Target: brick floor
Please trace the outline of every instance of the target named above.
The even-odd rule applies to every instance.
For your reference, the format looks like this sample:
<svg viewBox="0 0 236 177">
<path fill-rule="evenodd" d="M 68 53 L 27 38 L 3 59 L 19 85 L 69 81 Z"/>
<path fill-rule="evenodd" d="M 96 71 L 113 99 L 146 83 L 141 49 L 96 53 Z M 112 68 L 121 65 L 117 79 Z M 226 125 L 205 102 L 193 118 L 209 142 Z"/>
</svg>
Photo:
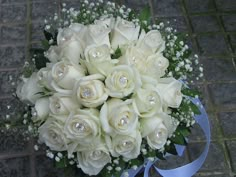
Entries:
<svg viewBox="0 0 236 177">
<path fill-rule="evenodd" d="M 209 114 L 212 131 L 212 141 L 209 154 L 205 163 L 202 168 L 195 176 L 220 177 L 236 177 L 236 133 L 235 129 L 236 121 L 236 27 L 236 0 L 117 0 L 117 2 L 125 4 L 132 8 L 139 9 L 147 4 L 151 6 L 154 17 L 159 19 L 165 22 L 169 21 L 171 26 L 175 28 L 181 33 L 188 33 L 190 38 L 189 43 L 195 52 L 199 54 L 201 62 L 205 70 L 205 80 L 198 85 L 203 91 L 203 101 Z M 16 83 L 15 79 L 19 74 L 19 68 L 23 66 L 23 61 L 29 57 L 29 47 L 38 45 L 42 36 L 42 32 L 39 28 L 43 26 L 43 20 L 58 11 L 60 7 L 60 3 L 65 2 L 70 6 L 78 6 L 78 0 L 0 0 L 0 109 L 0 124 L 10 119 L 5 114 L 9 114 L 10 118 L 14 120 L 14 112 L 21 109 L 20 104 L 11 97 Z M 45 157 L 41 152 L 34 152 L 33 147 L 33 141 L 24 140 L 19 132 L 23 129 L 19 127 L 13 130 L 2 132 L 0 129 L 0 177 L 63 177 L 62 172 L 54 168 L 52 162 Z M 168 166 L 175 166 L 186 163 L 194 159 L 201 151 L 204 144 L 204 139 L 198 127 L 193 132 L 186 156 L 182 159 L 170 158 L 168 163 L 159 164 L 163 167 Z M 10 108 L 6 108 L 8 104 L 14 105 Z"/>
</svg>

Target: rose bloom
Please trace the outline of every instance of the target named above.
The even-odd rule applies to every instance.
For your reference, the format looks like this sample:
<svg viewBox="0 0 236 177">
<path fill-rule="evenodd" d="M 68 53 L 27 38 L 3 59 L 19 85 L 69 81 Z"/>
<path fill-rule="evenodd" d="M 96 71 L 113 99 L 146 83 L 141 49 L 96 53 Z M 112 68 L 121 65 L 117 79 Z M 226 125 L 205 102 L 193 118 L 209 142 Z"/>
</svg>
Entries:
<svg viewBox="0 0 236 177">
<path fill-rule="evenodd" d="M 181 91 L 182 83 L 179 81 L 171 77 L 169 78 L 164 78 L 160 79 L 160 80 L 156 87 L 160 92 L 163 98 L 164 104 L 169 107 L 176 108 L 178 108 L 180 105 L 182 101 L 183 96 L 182 95 Z"/>
<path fill-rule="evenodd" d="M 173 118 L 172 118 L 167 114 L 163 112 L 158 114 L 150 118 L 142 119 L 140 120 L 141 130 L 142 137 L 145 137 L 147 140 L 148 145 L 153 149 L 160 149 L 164 146 L 166 142 L 168 137 L 170 137 L 177 127 L 177 124 Z"/>
<path fill-rule="evenodd" d="M 140 150 L 142 139 L 140 132 L 138 130 L 134 130 L 134 131 L 126 135 L 127 134 L 121 135 L 123 134 L 117 134 L 111 137 L 110 136 L 106 136 L 106 142 L 109 149 L 113 157 L 117 157 L 122 156 L 124 160 L 128 161 L 128 160 L 137 158 L 140 153 Z"/>
<path fill-rule="evenodd" d="M 130 42 L 137 40 L 139 35 L 140 27 L 141 26 L 136 26 L 133 22 L 127 21 L 118 17 L 116 21 L 115 25 L 111 34 L 111 45 L 114 50 L 115 50 L 119 47 L 121 48 L 122 46 Z"/>
<path fill-rule="evenodd" d="M 20 83 L 17 88 L 16 93 L 20 100 L 31 103 L 31 104 L 35 104 L 36 100 L 40 98 L 42 96 L 39 93 L 43 91 L 42 87 L 38 84 L 38 80 L 37 75 L 38 74 L 34 73 L 29 77 L 31 78 L 23 78 L 23 82 Z"/>
<path fill-rule="evenodd" d="M 45 143 L 51 150 L 56 151 L 63 151 L 67 150 L 67 140 L 63 132 L 64 122 L 66 118 L 65 116 L 56 116 L 50 115 L 44 123 L 40 126 L 38 130 L 39 134 L 39 140 L 41 143 Z"/>
<path fill-rule="evenodd" d="M 102 126 L 103 129 L 106 133 L 111 135 L 115 133 L 120 134 L 127 134 L 131 132 L 137 127 L 138 121 L 138 116 L 134 111 L 132 105 L 132 100 L 129 100 L 123 101 L 119 99 L 112 98 L 103 105 L 100 112 L 100 118 Z"/>
<path fill-rule="evenodd" d="M 108 93 L 111 97 L 122 98 L 132 93 L 138 88 L 141 86 L 141 80 L 138 72 L 133 68 L 129 66 L 125 65 L 120 65 L 113 68 L 112 69 L 108 75 L 105 81 L 105 83 L 107 90 Z"/>
<path fill-rule="evenodd" d="M 85 146 L 83 150 L 77 152 L 77 157 L 79 165 L 83 172 L 84 172 L 89 175 L 95 175 L 99 174 L 106 164 L 111 162 L 111 157 L 110 157 L 108 148 L 105 145 L 105 144 L 104 140 L 100 139 L 98 139 L 96 140 L 88 146 Z"/>
<path fill-rule="evenodd" d="M 63 89 L 65 89 L 72 90 L 74 86 L 76 80 L 77 80 L 85 76 L 85 71 L 83 67 L 79 65 L 75 66 L 62 61 L 63 62 L 59 62 L 53 65 L 52 70 L 52 79 L 53 77 L 52 85 L 56 91 L 57 86 Z"/>
<path fill-rule="evenodd" d="M 143 85 L 142 88 L 136 90 L 135 94 L 132 96 L 134 109 L 138 114 L 140 117 L 145 118 L 153 116 L 157 113 L 162 111 L 162 100 L 160 92 L 154 86 L 150 84 L 145 84 L 147 85 Z"/>
<path fill-rule="evenodd" d="M 92 75 L 86 76 L 80 79 L 77 83 L 74 88 L 74 94 L 76 97 L 80 105 L 81 104 L 87 107 L 96 107 L 101 105 L 107 100 L 108 96 L 105 90 L 105 87 L 102 81 L 100 80 L 104 78 L 102 75 L 96 74 L 97 75 Z"/>
<path fill-rule="evenodd" d="M 85 50 L 85 60 L 83 59 L 81 60 L 81 64 L 82 63 L 86 66 L 89 73 L 90 74 L 95 74 L 99 73 L 103 75 L 107 75 L 105 74 L 113 67 L 116 62 L 117 64 L 117 60 L 112 60 L 110 54 L 110 50 L 109 46 L 104 44 L 102 45 L 94 45 L 96 44 L 88 46 Z"/>
</svg>

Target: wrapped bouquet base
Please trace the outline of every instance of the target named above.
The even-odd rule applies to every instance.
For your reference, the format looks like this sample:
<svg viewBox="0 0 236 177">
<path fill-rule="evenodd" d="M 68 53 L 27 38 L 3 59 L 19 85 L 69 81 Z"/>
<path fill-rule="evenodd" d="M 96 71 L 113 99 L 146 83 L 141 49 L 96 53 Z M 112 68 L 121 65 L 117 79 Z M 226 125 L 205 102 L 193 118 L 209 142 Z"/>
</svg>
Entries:
<svg viewBox="0 0 236 177">
<path fill-rule="evenodd" d="M 44 33 L 46 38 L 43 42 L 44 48 L 34 50 L 32 61 L 24 67 L 22 81 L 17 88 L 17 95 L 27 106 L 24 118 L 31 128 L 29 132 L 39 138 L 39 143 L 44 143 L 48 147 L 47 156 L 55 160 L 57 166 L 64 168 L 71 166 L 79 169 L 87 175 L 118 176 L 135 176 L 144 165 L 144 177 L 148 176 L 149 169 L 157 159 L 164 159 L 167 154 L 177 155 L 181 150 L 178 145 L 186 146 L 186 138 L 190 133 L 191 128 L 196 121 L 201 125 L 209 140 L 209 129 L 204 126 L 209 126 L 207 121 L 205 112 L 200 102 L 195 102 L 198 96 L 197 92 L 189 88 L 187 84 L 193 82 L 192 78 L 199 79 L 202 75 L 202 67 L 198 65 L 198 55 L 192 56 L 189 48 L 171 27 L 165 27 L 163 23 L 151 23 L 148 7 L 139 14 L 128 8 L 110 2 L 104 3 L 100 1 L 96 3 L 84 1 L 78 11 L 72 8 L 68 10 L 63 6 L 60 19 L 58 14 L 46 21 Z M 209 145 L 209 141 L 202 156 L 192 163 L 177 169 L 166 171 L 156 168 L 157 172 L 164 176 L 192 176 L 202 164 L 206 156 Z M 196 69 L 199 75 L 193 76 Z"/>
</svg>

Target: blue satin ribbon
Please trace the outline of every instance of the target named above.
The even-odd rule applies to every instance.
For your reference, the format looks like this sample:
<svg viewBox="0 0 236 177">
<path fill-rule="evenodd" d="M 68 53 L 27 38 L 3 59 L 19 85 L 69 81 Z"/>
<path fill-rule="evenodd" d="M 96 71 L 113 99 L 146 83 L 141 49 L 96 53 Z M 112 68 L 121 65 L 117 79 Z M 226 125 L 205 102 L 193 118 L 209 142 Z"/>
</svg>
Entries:
<svg viewBox="0 0 236 177">
<path fill-rule="evenodd" d="M 205 135 L 206 139 L 206 144 L 204 150 L 200 156 L 192 162 L 183 166 L 174 169 L 170 169 L 166 170 L 160 169 L 154 165 L 157 160 L 153 162 L 149 161 L 146 162 L 145 165 L 141 166 L 137 169 L 135 170 L 131 170 L 131 169 L 127 171 L 129 173 L 129 177 L 135 177 L 136 174 L 140 172 L 143 168 L 144 166 L 144 177 L 148 177 L 149 175 L 149 171 L 152 166 L 155 168 L 156 172 L 163 176 L 164 177 L 190 177 L 194 175 L 202 166 L 207 156 L 210 144 L 210 138 L 211 136 L 210 131 L 210 127 L 208 117 L 206 112 L 204 108 L 199 99 L 195 98 L 190 98 L 190 99 L 194 104 L 199 105 L 199 109 L 201 112 L 201 114 L 194 117 L 195 121 L 199 124 L 203 131 Z M 182 156 L 185 149 L 185 146 L 176 145 L 176 149 L 179 156 Z M 124 177 L 124 175 L 121 176 Z"/>
</svg>

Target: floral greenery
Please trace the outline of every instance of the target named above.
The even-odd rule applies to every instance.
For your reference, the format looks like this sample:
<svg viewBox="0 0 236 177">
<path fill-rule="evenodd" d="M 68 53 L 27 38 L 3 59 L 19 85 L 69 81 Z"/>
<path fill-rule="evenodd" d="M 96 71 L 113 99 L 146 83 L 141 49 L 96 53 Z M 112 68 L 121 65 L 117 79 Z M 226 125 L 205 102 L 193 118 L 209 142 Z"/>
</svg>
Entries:
<svg viewBox="0 0 236 177">
<path fill-rule="evenodd" d="M 101 1 L 92 5 L 86 1 L 83 1 L 78 11 L 72 8 L 67 10 L 64 3 L 63 6 L 60 18 L 57 14 L 52 18 L 45 21 L 45 27 L 44 32 L 45 40 L 42 41 L 43 48 L 31 49 L 32 59 L 28 64 L 24 66 L 23 73 L 24 77 L 29 78 L 33 72 L 45 67 L 49 60 L 45 56 L 45 52 L 51 47 L 49 46 L 57 45 L 58 28 L 68 27 L 72 23 L 92 24 L 96 20 L 105 15 L 108 17 L 112 16 L 115 17 L 121 17 L 124 19 L 134 22 L 147 32 L 153 29 L 160 30 L 166 41 L 164 55 L 169 61 L 169 66 L 167 71 L 165 77 L 172 76 L 180 80 L 184 83 L 192 83 L 195 78 L 198 80 L 202 75 L 202 68 L 198 67 L 198 56 L 193 57 L 190 50 L 184 41 L 184 37 L 176 33 L 174 29 L 167 27 L 162 23 L 152 22 L 150 10 L 147 6 L 139 13 L 136 12 L 128 8 L 112 3 L 104 3 Z M 163 149 L 154 151 L 149 147 L 145 141 L 142 142 L 142 152 L 137 159 L 130 160 L 129 162 L 125 162 L 122 158 L 113 158 L 111 163 L 106 165 L 106 166 L 99 175 L 105 177 L 113 176 L 118 177 L 127 169 L 134 168 L 134 169 L 143 164 L 146 158 L 152 160 L 156 157 L 160 159 L 165 159 L 165 153 L 177 154 L 174 144 L 187 145 L 186 138 L 191 132 L 191 128 L 194 123 L 193 116 L 200 113 L 198 107 L 189 100 L 188 97 L 195 97 L 200 94 L 196 91 L 183 86 L 181 91 L 185 96 L 179 108 L 171 108 L 171 116 L 176 118 L 180 123 L 177 128 L 172 137 L 168 139 L 166 144 Z M 75 164 L 66 156 L 66 152 L 63 152 L 61 156 L 60 160 L 56 161 L 56 167 L 61 168 L 66 168 L 68 174 L 73 173 L 73 168 L 69 167 Z M 23 116 L 30 128 L 29 132 L 33 132 L 34 135 L 37 136 L 37 130 L 40 125 L 36 126 L 31 119 L 32 115 L 32 109 L 29 105 L 23 114 L 26 116 Z M 119 58 L 122 54 L 121 48 L 117 48 L 110 58 L 115 59 Z M 57 152 L 50 151 L 47 156 L 58 157 Z M 200 70 L 200 75 L 196 77 L 193 73 L 196 68 Z M 37 93 L 42 95 L 42 97 L 51 93 L 46 90 L 42 93 Z M 120 169 L 117 169 L 114 164 L 119 164 Z M 80 170 L 78 171 L 83 176 L 87 176 Z M 106 169 L 112 167 L 110 171 Z"/>
</svg>

